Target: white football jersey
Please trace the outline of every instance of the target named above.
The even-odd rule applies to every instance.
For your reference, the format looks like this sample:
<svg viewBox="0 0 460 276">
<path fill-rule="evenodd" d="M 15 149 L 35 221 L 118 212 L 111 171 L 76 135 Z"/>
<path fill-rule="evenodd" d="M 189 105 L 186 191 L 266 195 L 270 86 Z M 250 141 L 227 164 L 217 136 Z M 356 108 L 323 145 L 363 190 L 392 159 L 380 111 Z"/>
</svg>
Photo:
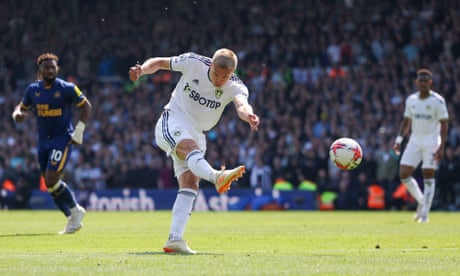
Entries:
<svg viewBox="0 0 460 276">
<path fill-rule="evenodd" d="M 448 120 L 449 117 L 446 104 L 444 98 L 439 94 L 431 90 L 429 98 L 420 99 L 418 91 L 412 94 L 406 99 L 404 117 L 411 118 L 411 134 L 410 139 L 419 144 L 436 144 L 440 138 L 440 120 Z"/>
<path fill-rule="evenodd" d="M 181 72 L 182 75 L 173 91 L 169 102 L 164 108 L 174 111 L 178 111 L 186 116 L 192 126 L 196 129 L 202 131 L 208 130 L 215 126 L 219 120 L 225 108 L 233 99 L 237 95 L 243 95 L 248 98 L 248 89 L 235 73 L 233 74 L 228 82 L 221 87 L 215 87 L 209 77 L 211 58 L 192 53 L 186 53 L 171 58 L 170 64 L 171 70 Z"/>
</svg>

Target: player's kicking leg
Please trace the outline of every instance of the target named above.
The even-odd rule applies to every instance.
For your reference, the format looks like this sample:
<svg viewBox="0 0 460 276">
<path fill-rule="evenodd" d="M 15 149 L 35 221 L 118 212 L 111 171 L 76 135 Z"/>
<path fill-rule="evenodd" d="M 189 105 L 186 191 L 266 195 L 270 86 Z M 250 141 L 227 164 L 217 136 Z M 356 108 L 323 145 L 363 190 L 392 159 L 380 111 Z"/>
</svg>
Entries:
<svg viewBox="0 0 460 276">
<path fill-rule="evenodd" d="M 232 183 L 233 182 L 242 177 L 245 172 L 245 166 L 239 166 L 235 168 L 228 170 L 223 170 L 217 174 L 217 177 L 215 185 L 216 185 L 216 190 L 220 193 L 225 193 L 229 190 Z"/>
</svg>

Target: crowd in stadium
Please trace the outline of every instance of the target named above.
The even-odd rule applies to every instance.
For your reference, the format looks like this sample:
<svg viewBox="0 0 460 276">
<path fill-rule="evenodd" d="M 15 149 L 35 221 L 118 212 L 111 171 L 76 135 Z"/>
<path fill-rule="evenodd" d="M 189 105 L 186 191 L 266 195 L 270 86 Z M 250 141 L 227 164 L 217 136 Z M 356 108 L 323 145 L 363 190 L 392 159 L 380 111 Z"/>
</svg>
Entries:
<svg viewBox="0 0 460 276">
<path fill-rule="evenodd" d="M 27 187 L 38 187 L 38 167 L 35 157 L 36 133 L 35 120 L 31 118 L 22 124 L 15 124 L 9 115 L 20 100 L 26 85 L 35 79 L 37 55 L 48 51 L 59 55 L 61 76 L 78 84 L 93 104 L 93 113 L 86 130 L 84 145 L 75 147 L 66 172 L 66 181 L 76 189 L 89 190 L 124 187 L 170 189 L 176 187 L 170 160 L 154 144 L 152 129 L 178 78 L 176 73 L 160 72 L 135 83 L 130 82 L 127 73 L 130 66 L 151 56 L 169 56 L 191 51 L 208 56 L 217 48 L 226 47 L 234 50 L 239 56 L 238 74 L 250 90 L 250 100 L 262 122 L 258 132 L 253 133 L 246 124 L 238 120 L 235 110 L 228 110 L 216 128 L 208 132 L 207 158 L 214 167 L 245 165 L 248 170 L 244 178 L 232 188 L 271 187 L 277 179 L 287 180 L 297 188 L 304 179 L 316 183 L 319 192 L 331 190 L 339 194 L 339 207 L 345 209 L 362 209 L 367 186 L 377 183 L 386 189 L 389 209 L 393 206 L 392 194 L 400 184 L 398 174 L 398 158 L 391 149 L 403 116 L 405 96 L 414 91 L 415 71 L 421 67 L 431 68 L 433 75 L 433 89 L 444 96 L 448 105 L 450 120 L 446 153 L 438 171 L 438 185 L 434 208 L 460 209 L 460 42 L 460 3 L 453 0 L 429 1 L 369 1 L 362 0 L 268 1 L 92 1 L 88 0 L 60 1 L 0 1 L 0 104 L 3 115 L 0 120 L 0 177 Z M 364 151 L 364 160 L 357 169 L 349 172 L 339 170 L 328 161 L 328 149 L 331 142 L 338 137 L 352 137 L 359 141 Z"/>
</svg>

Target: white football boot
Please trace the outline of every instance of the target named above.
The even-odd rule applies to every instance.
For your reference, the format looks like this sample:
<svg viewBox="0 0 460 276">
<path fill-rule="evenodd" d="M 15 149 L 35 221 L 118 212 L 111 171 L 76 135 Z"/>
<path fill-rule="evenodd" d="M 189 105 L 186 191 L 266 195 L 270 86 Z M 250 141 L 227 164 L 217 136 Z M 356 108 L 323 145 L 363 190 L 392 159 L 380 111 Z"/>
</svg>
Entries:
<svg viewBox="0 0 460 276">
<path fill-rule="evenodd" d="M 164 252 L 167 253 L 172 253 L 191 254 L 196 254 L 196 251 L 193 250 L 189 248 L 185 240 L 179 239 L 181 240 L 168 240 L 163 248 Z"/>
<path fill-rule="evenodd" d="M 59 232 L 59 234 L 71 234 L 76 232 L 81 229 L 83 225 L 82 220 L 85 215 L 86 211 L 83 207 L 77 204 L 74 208 L 71 209 L 71 216 L 68 217 L 68 222 L 65 229 L 64 230 Z"/>
<path fill-rule="evenodd" d="M 245 172 L 245 166 L 240 166 L 230 170 L 222 170 L 222 171 L 218 173 L 215 185 L 216 185 L 216 189 L 220 194 L 225 193 L 229 190 L 232 183 L 234 181 L 242 177 Z"/>
</svg>

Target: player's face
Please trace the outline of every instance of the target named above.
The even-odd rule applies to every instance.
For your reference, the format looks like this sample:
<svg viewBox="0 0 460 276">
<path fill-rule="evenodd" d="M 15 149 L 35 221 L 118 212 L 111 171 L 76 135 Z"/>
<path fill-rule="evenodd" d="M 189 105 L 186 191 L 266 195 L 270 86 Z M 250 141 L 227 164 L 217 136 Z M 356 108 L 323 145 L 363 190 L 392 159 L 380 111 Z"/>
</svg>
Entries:
<svg viewBox="0 0 460 276">
<path fill-rule="evenodd" d="M 40 73 L 44 81 L 45 80 L 47 82 L 53 82 L 56 78 L 58 69 L 57 62 L 54 60 L 44 60 L 40 65 L 39 67 Z"/>
<path fill-rule="evenodd" d="M 211 82 L 215 85 L 213 86 L 219 87 L 223 86 L 230 78 L 233 73 L 233 69 L 224 69 L 219 67 L 212 64 L 210 68 L 210 76 Z"/>
<path fill-rule="evenodd" d="M 421 91 L 429 91 L 431 87 L 432 81 L 431 77 L 427 75 L 420 75 L 417 77 L 417 81 L 418 89 Z"/>
</svg>

